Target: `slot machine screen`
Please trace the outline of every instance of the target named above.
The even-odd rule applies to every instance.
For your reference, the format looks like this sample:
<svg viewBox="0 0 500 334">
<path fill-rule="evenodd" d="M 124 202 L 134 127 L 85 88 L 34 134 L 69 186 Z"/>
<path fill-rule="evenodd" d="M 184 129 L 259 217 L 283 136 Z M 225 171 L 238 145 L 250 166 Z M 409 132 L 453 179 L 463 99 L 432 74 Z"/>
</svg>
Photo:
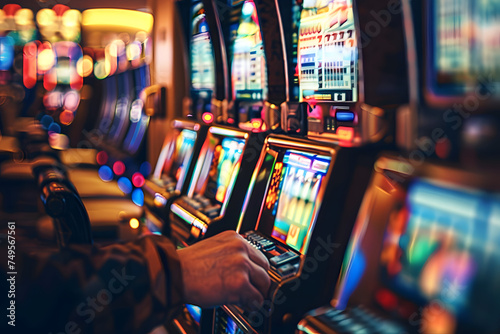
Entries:
<svg viewBox="0 0 500 334">
<path fill-rule="evenodd" d="M 329 168 L 331 161 L 330 157 L 288 149 L 283 153 L 277 155 L 260 215 L 259 224 L 271 229 L 271 236 L 302 253 L 306 252 L 316 217 L 316 213 L 319 205 L 317 198 L 322 182 Z"/>
<path fill-rule="evenodd" d="M 240 168 L 242 156 L 246 140 L 232 137 L 220 136 L 211 134 L 207 139 L 202 150 L 202 156 L 204 155 L 199 176 L 193 189 L 195 194 L 204 196 L 214 205 L 221 205 L 220 215 L 224 214 L 225 206 L 230 195 Z"/>
<path fill-rule="evenodd" d="M 177 190 L 182 185 L 192 159 L 194 147 L 197 136 L 196 131 L 185 129 L 175 131 L 176 133 L 175 139 L 170 139 L 170 141 L 162 151 L 160 159 L 164 161 L 160 177 L 164 183 L 168 183 L 177 185 Z"/>
<path fill-rule="evenodd" d="M 256 7 L 253 1 L 249 0 L 244 2 L 241 8 L 241 14 L 239 22 L 231 26 L 232 64 L 231 76 L 233 91 L 233 98 L 238 100 L 257 101 L 261 101 L 267 99 L 267 77 L 266 62 L 263 44 Z"/>
<path fill-rule="evenodd" d="M 430 27 L 427 40 L 430 41 L 430 49 L 428 53 L 428 60 L 429 70 L 427 83 L 432 92 L 439 96 L 445 96 L 462 95 L 468 93 L 474 93 L 475 89 L 484 95 L 484 89 L 495 94 L 500 87 L 500 36 L 498 32 L 500 28 L 500 22 L 498 18 L 500 14 L 500 2 L 491 0 L 480 1 L 464 0 L 439 0 L 437 1 L 430 1 L 428 11 L 430 19 Z"/>
<path fill-rule="evenodd" d="M 453 332 L 457 323 L 466 328 L 481 328 L 491 332 L 500 330 L 500 323 L 496 315 L 500 310 L 500 303 L 496 297 L 500 289 L 497 278 L 500 273 L 500 232 L 497 227 L 500 221 L 500 195 L 488 193 L 421 178 L 412 180 L 408 187 L 397 185 L 393 182 L 389 185 L 383 180 L 370 190 L 379 193 L 373 196 L 367 219 L 358 218 L 347 249 L 335 299 L 339 309 L 349 305 L 369 304 L 404 318 L 421 319 L 418 326 L 424 326 L 424 321 L 442 322 L 445 332 Z"/>
<path fill-rule="evenodd" d="M 349 102 L 356 102 L 358 98 L 358 58 L 357 41 L 352 4 L 352 0 L 340 0 L 318 1 L 304 0 L 301 15 L 297 51 L 300 102 L 320 102 L 324 101 Z"/>
<path fill-rule="evenodd" d="M 215 74 L 214 53 L 211 38 L 205 16 L 205 11 L 202 3 L 195 3 L 192 8 L 192 24 L 191 47 L 191 83 L 194 90 L 205 92 L 205 98 L 210 99 L 215 87 Z"/>
</svg>

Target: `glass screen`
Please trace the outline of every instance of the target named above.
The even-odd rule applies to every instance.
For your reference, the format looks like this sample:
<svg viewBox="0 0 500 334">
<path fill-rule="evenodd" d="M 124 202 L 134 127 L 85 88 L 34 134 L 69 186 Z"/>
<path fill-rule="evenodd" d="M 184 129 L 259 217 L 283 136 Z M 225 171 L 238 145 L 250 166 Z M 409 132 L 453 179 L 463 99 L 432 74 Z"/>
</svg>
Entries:
<svg viewBox="0 0 500 334">
<path fill-rule="evenodd" d="M 494 92 L 500 88 L 500 32 L 500 22 L 498 18 L 500 14 L 500 2 L 493 0 L 476 1 L 470 0 L 438 0 L 430 3 L 431 28 L 429 34 L 434 50 L 430 52 L 432 65 L 430 79 L 431 86 L 438 94 L 449 95 L 461 94 L 472 91 L 476 87 L 488 88 Z"/>
<path fill-rule="evenodd" d="M 243 150 L 245 146 L 245 140 L 219 136 L 210 136 L 208 139 L 208 147 L 204 160 L 201 173 L 195 188 L 195 192 L 204 196 L 210 200 L 214 204 L 218 204 L 223 205 L 228 197 L 229 197 L 240 167 Z"/>
<path fill-rule="evenodd" d="M 191 49 L 191 81 L 193 89 L 198 90 L 206 90 L 212 93 L 215 89 L 215 76 L 214 53 L 211 38 L 205 16 L 205 12 L 203 4 L 199 3 L 193 6 L 192 13 L 193 17 L 192 24 Z"/>
<path fill-rule="evenodd" d="M 317 197 L 322 181 L 328 170 L 330 163 L 330 157 L 312 154 L 292 150 L 288 150 L 276 160 L 271 176 L 260 219 L 267 221 L 273 220 L 272 236 L 302 253 L 306 252 L 315 219 Z"/>
<path fill-rule="evenodd" d="M 443 333 L 455 332 L 455 327 L 480 329 L 490 332 L 498 332 L 500 325 L 497 315 L 500 311 L 500 303 L 497 298 L 500 288 L 497 278 L 500 274 L 500 195 L 462 188 L 426 179 L 414 179 L 408 187 L 378 174 L 367 191 L 364 202 L 351 236 L 346 252 L 334 300 L 337 308 L 362 305 L 380 308 L 399 317 L 410 325 L 430 333 L 439 327 Z"/>
<path fill-rule="evenodd" d="M 253 1 L 249 0 L 244 2 L 241 11 L 241 15 L 239 24 L 232 27 L 232 35 L 234 39 L 232 42 L 232 67 L 231 76 L 233 88 L 233 98 L 240 100 L 260 101 L 267 98 L 267 84 L 266 63 L 259 22 L 255 5 Z"/>
<path fill-rule="evenodd" d="M 358 98 L 358 54 L 352 4 L 352 0 L 340 0 L 318 1 L 305 0 L 301 14 L 297 53 L 298 63 L 300 101 L 312 102 L 317 101 L 331 101 L 356 102 Z"/>
<path fill-rule="evenodd" d="M 175 139 L 171 140 L 162 153 L 164 161 L 161 177 L 164 182 L 173 183 L 183 183 L 185 177 L 192 159 L 194 147 L 197 135 L 196 131 L 185 129 L 180 131 Z"/>
<path fill-rule="evenodd" d="M 500 220 L 500 198 L 489 196 L 483 193 L 443 187 L 422 180 L 416 182 L 409 188 L 406 204 L 394 213 L 389 220 L 381 256 L 382 276 L 387 285 L 394 290 L 398 291 L 415 301 L 426 301 L 439 300 L 442 305 L 454 314 L 473 319 L 481 319 L 481 313 L 500 312 L 500 306 L 496 294 L 500 289 L 497 278 L 500 274 L 500 231 L 498 227 Z"/>
</svg>

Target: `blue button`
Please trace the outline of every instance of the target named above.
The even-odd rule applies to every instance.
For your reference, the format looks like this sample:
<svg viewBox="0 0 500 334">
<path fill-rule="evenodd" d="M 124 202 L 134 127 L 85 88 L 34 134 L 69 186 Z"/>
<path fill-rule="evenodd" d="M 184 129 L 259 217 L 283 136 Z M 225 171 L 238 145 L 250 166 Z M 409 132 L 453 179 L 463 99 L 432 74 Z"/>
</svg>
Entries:
<svg viewBox="0 0 500 334">
<path fill-rule="evenodd" d="M 346 122 L 351 122 L 354 120 L 355 116 L 353 112 L 343 112 L 337 111 L 336 113 L 336 117 L 337 121 Z"/>
</svg>

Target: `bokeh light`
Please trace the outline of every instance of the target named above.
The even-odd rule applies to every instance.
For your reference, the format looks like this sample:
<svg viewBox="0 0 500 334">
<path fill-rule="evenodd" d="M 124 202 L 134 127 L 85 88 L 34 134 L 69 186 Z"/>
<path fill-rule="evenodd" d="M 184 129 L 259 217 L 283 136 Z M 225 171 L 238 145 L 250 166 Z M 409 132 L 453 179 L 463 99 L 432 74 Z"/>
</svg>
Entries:
<svg viewBox="0 0 500 334">
<path fill-rule="evenodd" d="M 133 188 L 131 181 L 128 178 L 124 177 L 120 177 L 117 182 L 119 188 L 123 193 L 127 194 L 131 193 L 131 192 Z"/>
<path fill-rule="evenodd" d="M 113 170 L 116 175 L 121 175 L 125 172 L 126 168 L 125 164 L 121 161 L 116 161 L 113 165 Z"/>
<path fill-rule="evenodd" d="M 113 178 L 113 173 L 110 167 L 105 165 L 103 166 L 101 166 L 98 171 L 99 176 L 103 181 L 108 182 L 112 180 Z"/>
<path fill-rule="evenodd" d="M 143 206 L 144 204 L 144 194 L 142 190 L 143 189 L 135 189 L 132 193 L 132 200 L 135 204 L 139 206 Z"/>
</svg>

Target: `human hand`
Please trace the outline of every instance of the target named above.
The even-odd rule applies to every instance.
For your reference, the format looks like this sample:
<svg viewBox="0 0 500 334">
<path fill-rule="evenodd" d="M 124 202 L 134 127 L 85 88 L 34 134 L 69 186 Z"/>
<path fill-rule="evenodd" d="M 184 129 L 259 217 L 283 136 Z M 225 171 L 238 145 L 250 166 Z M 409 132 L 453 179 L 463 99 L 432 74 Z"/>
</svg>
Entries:
<svg viewBox="0 0 500 334">
<path fill-rule="evenodd" d="M 270 279 L 268 274 L 269 264 L 265 256 L 253 247 L 238 234 L 232 231 L 226 231 L 178 251 L 181 265 L 184 285 L 184 294 L 186 303 L 198 305 L 205 308 L 225 304 L 236 304 L 250 311 L 255 310 L 262 306 L 270 285 Z"/>
</svg>

